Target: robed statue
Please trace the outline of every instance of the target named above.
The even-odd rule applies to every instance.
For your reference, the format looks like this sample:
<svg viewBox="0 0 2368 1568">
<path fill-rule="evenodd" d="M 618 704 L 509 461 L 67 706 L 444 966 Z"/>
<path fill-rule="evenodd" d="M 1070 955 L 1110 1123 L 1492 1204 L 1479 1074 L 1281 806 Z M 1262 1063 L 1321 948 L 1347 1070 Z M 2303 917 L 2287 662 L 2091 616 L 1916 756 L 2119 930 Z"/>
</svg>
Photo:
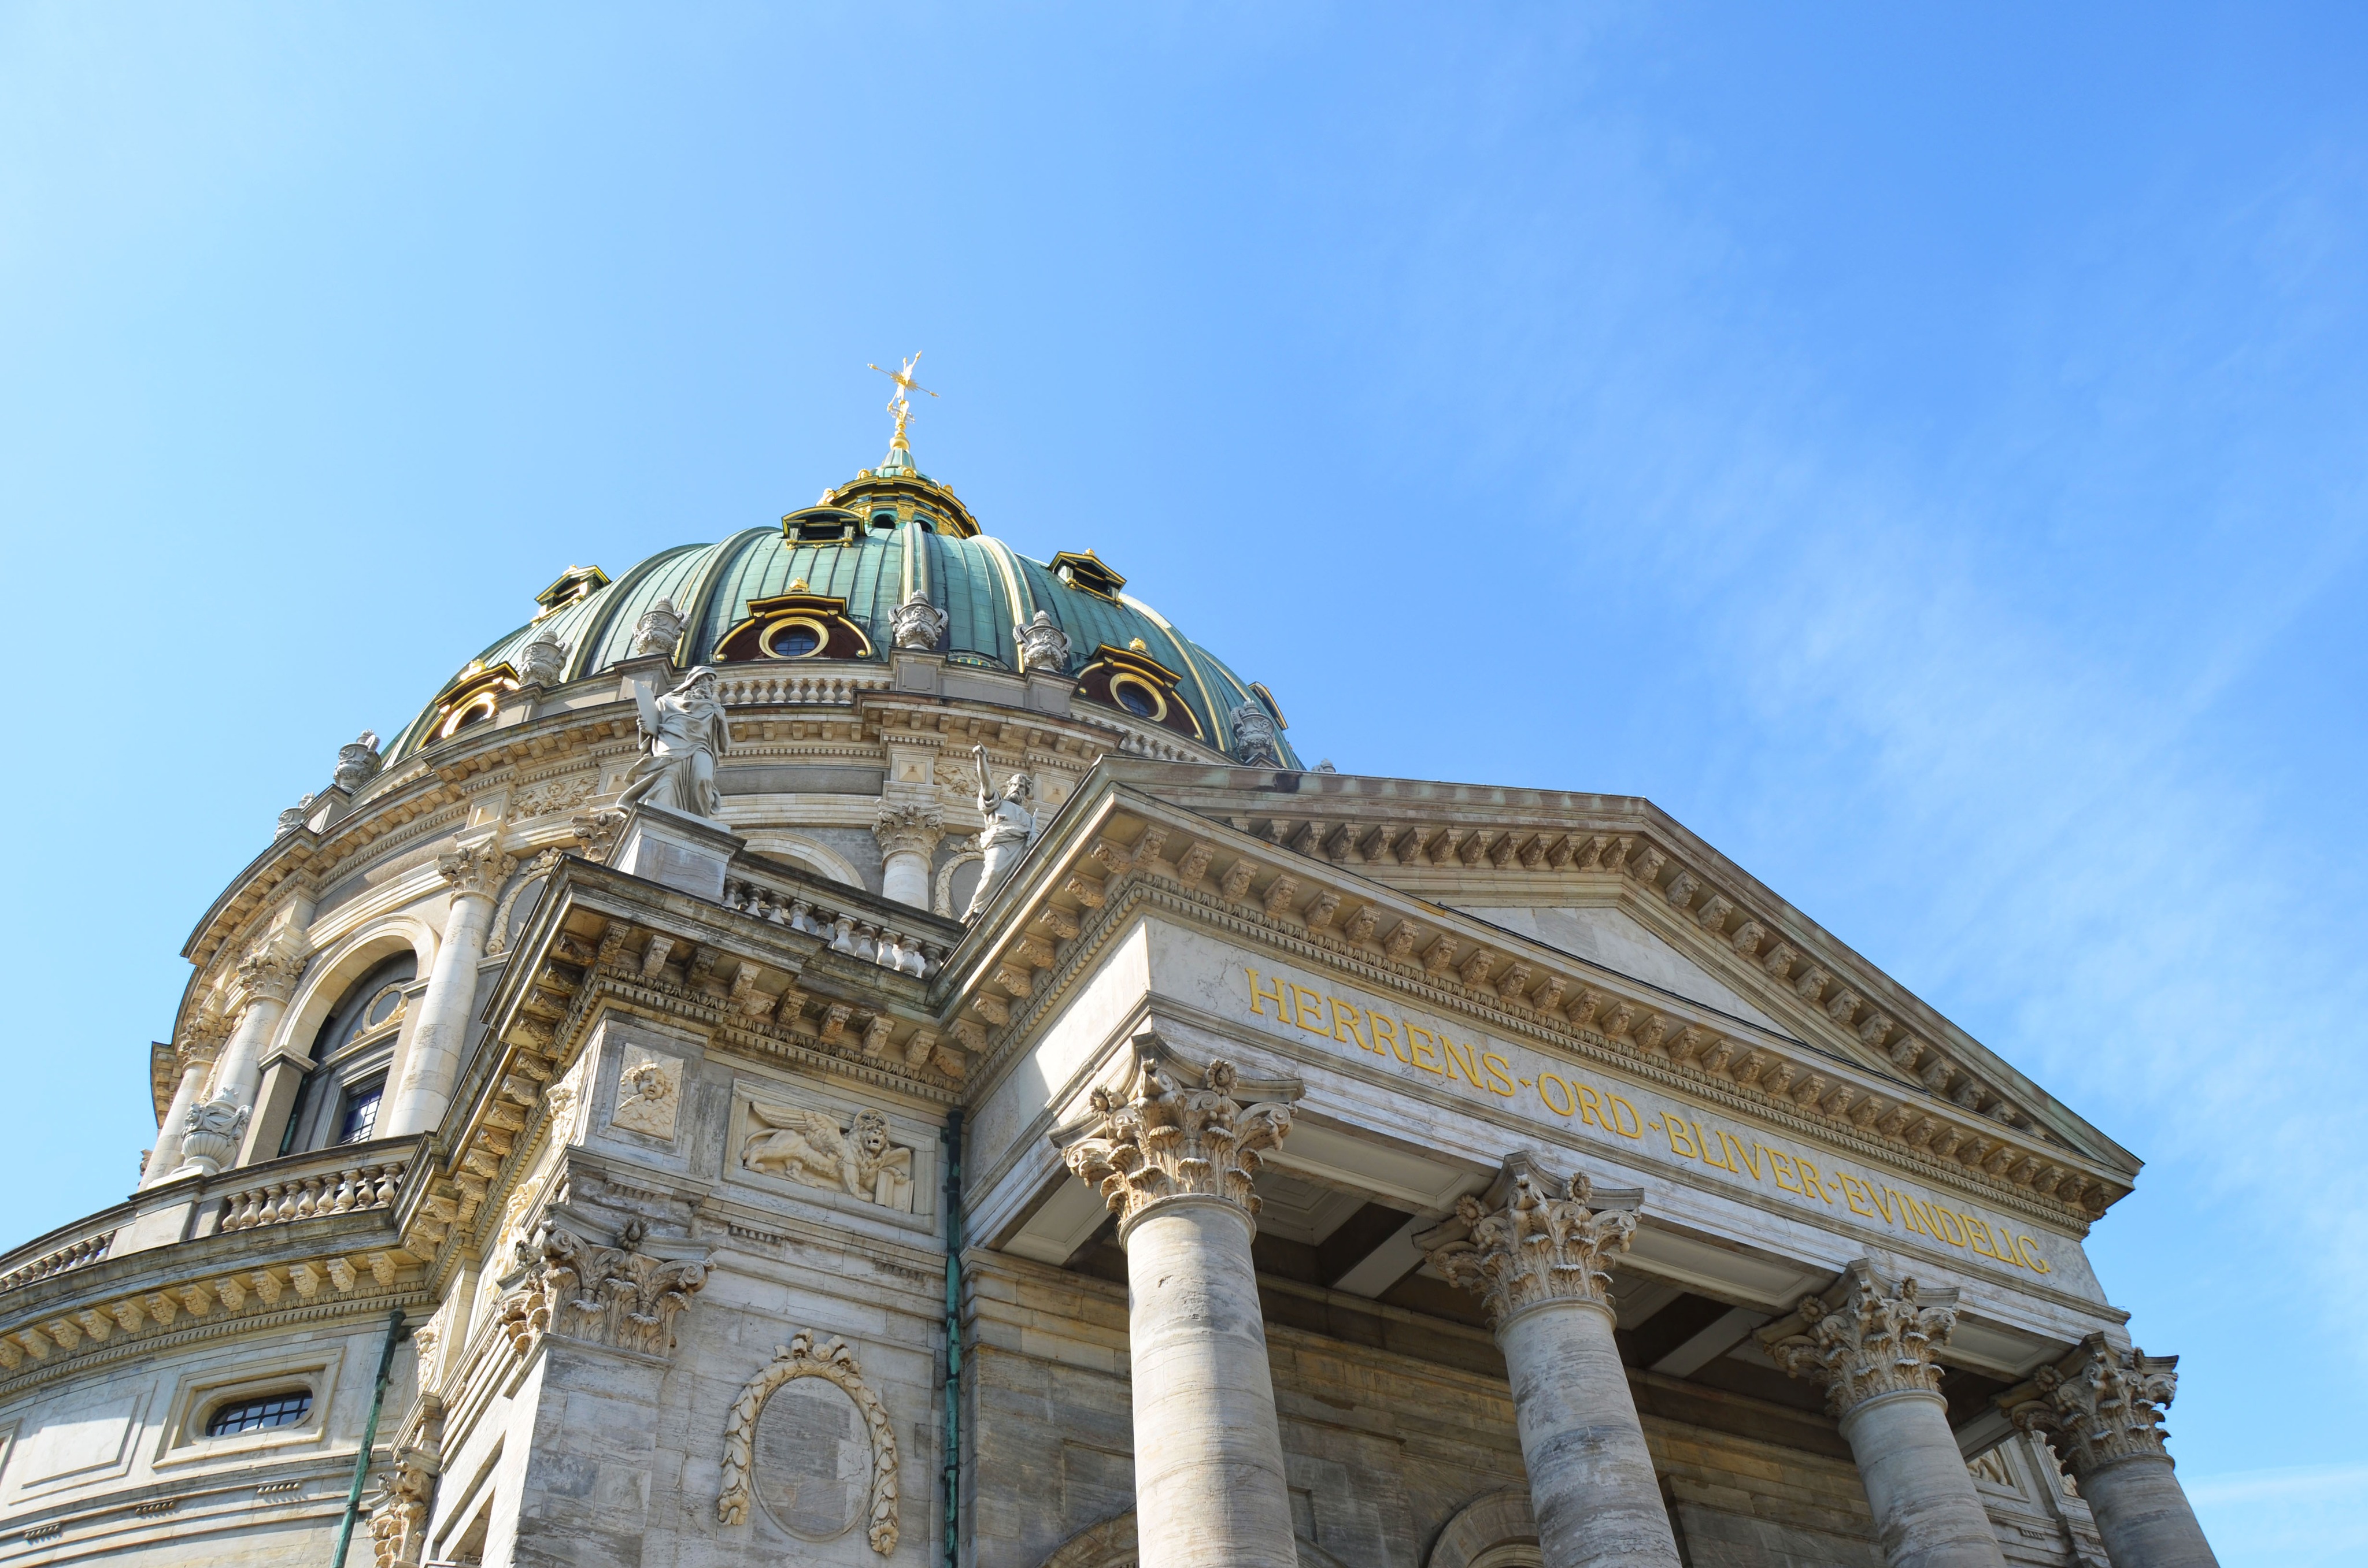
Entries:
<svg viewBox="0 0 2368 1568">
<path fill-rule="evenodd" d="M 724 708 L 717 689 L 717 672 L 710 666 L 692 669 L 677 688 L 655 699 L 646 687 L 634 686 L 643 756 L 631 767 L 617 804 L 623 809 L 646 803 L 712 821 L 720 818 L 720 797 L 716 783 L 716 759 L 729 752 L 729 736 Z"/>
<path fill-rule="evenodd" d="M 965 923 L 974 921 L 985 910 L 992 895 L 1025 855 L 1038 825 L 1032 809 L 1032 785 L 1025 774 L 1012 774 L 1000 792 L 994 789 L 988 776 L 985 748 L 973 747 L 978 780 L 978 807 L 985 822 L 978 841 L 984 862 L 976 890 L 962 917 Z"/>
</svg>

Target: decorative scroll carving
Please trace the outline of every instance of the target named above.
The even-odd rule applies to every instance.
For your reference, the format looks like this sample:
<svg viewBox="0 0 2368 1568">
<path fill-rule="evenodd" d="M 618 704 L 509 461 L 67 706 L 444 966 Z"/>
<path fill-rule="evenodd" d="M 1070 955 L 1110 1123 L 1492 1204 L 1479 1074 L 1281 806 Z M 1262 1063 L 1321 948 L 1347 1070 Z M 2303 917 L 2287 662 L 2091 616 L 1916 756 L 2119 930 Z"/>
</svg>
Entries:
<svg viewBox="0 0 2368 1568">
<path fill-rule="evenodd" d="M 740 1162 L 745 1168 L 816 1187 L 840 1188 L 859 1199 L 901 1211 L 910 1211 L 914 1150 L 893 1144 L 885 1115 L 869 1108 L 857 1113 L 850 1127 L 842 1130 L 837 1115 L 826 1111 L 749 1102 L 749 1114 L 764 1130 L 750 1133 L 744 1142 Z"/>
<path fill-rule="evenodd" d="M 2167 1459 L 2162 1413 L 2175 1396 L 2177 1357 L 2150 1356 L 2138 1349 L 2120 1350 L 2094 1333 L 2064 1362 L 2039 1370 L 2031 1381 L 1998 1397 L 1998 1403 L 2020 1429 L 2044 1436 L 2078 1481 L 2114 1462 L 2134 1458 Z"/>
<path fill-rule="evenodd" d="M 1903 1279 L 1895 1293 L 1863 1258 L 1850 1265 L 1839 1286 L 1824 1296 L 1804 1296 L 1793 1316 L 1759 1332 L 1758 1337 L 1772 1359 L 1789 1374 L 1820 1382 L 1827 1388 L 1828 1414 L 1839 1417 L 1866 1400 L 1883 1394 L 1910 1391 L 1938 1393 L 1941 1372 L 1934 1357 L 1953 1332 L 1958 1292 L 1952 1289 L 1921 1291 L 1914 1278 Z"/>
<path fill-rule="evenodd" d="M 727 1417 L 722 1492 L 717 1504 L 718 1520 L 727 1526 L 746 1522 L 757 1425 L 768 1399 L 786 1383 L 806 1376 L 826 1380 L 845 1392 L 861 1414 L 871 1437 L 872 1465 L 868 1503 L 868 1538 L 872 1550 L 882 1556 L 894 1553 L 899 1536 L 898 1457 L 893 1425 L 878 1396 L 864 1383 L 855 1350 L 836 1337 L 817 1346 L 813 1331 L 800 1331 L 744 1388 Z"/>
<path fill-rule="evenodd" d="M 381 1473 L 373 1493 L 364 1501 L 377 1568 L 419 1568 L 425 1555 L 426 1539 L 438 1471 L 435 1456 L 419 1449 L 398 1449 L 389 1468 Z"/>
<path fill-rule="evenodd" d="M 545 1226 L 536 1242 L 518 1244 L 521 1270 L 511 1278 L 500 1306 L 501 1324 L 517 1351 L 527 1352 L 540 1334 L 550 1332 L 644 1354 L 663 1356 L 674 1346 L 673 1323 L 707 1279 L 708 1268 L 703 1262 L 658 1258 L 637 1250 L 647 1228 L 637 1219 L 628 1223 L 616 1248 L 588 1243 L 561 1225 Z"/>
<path fill-rule="evenodd" d="M 614 806 L 576 814 L 571 820 L 571 827 L 582 846 L 585 858 L 597 863 L 606 864 L 622 831 L 628 813 Z"/>
<path fill-rule="evenodd" d="M 1244 1085 L 1232 1062 L 1213 1059 L 1201 1074 L 1201 1087 L 1185 1087 L 1167 1069 L 1173 1062 L 1166 1047 L 1148 1032 L 1136 1036 L 1134 1072 L 1118 1093 L 1099 1086 L 1091 1093 L 1092 1117 L 1054 1135 L 1073 1173 L 1098 1187 L 1124 1226 L 1165 1199 L 1214 1196 L 1235 1204 L 1254 1218 L 1259 1206 L 1250 1187 L 1264 1151 L 1279 1148 L 1290 1130 L 1296 1084 Z M 1273 1096 L 1246 1108 L 1235 1096 L 1237 1090 Z"/>
<path fill-rule="evenodd" d="M 1554 1301 L 1587 1301 L 1611 1308 L 1606 1254 L 1627 1250 L 1643 1200 L 1642 1189 L 1594 1191 L 1590 1178 L 1582 1173 L 1565 1181 L 1541 1169 L 1524 1153 L 1509 1158 L 1486 1202 L 1468 1194 L 1458 1200 L 1455 1220 L 1414 1238 L 1432 1267 L 1452 1283 L 1481 1297 L 1491 1323 L 1498 1325 L 1529 1307 Z"/>
<path fill-rule="evenodd" d="M 944 637 L 948 624 L 948 616 L 930 603 L 926 592 L 916 588 L 905 600 L 891 611 L 892 643 L 895 649 L 934 653 Z"/>
</svg>

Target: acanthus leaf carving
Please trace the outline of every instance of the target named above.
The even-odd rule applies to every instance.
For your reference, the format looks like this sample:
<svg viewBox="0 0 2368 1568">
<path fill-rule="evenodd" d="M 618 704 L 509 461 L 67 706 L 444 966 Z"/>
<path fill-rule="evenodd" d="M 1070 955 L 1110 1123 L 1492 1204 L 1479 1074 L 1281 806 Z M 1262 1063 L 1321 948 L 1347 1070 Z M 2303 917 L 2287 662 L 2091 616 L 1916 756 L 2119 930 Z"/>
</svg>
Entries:
<svg viewBox="0 0 2368 1568">
<path fill-rule="evenodd" d="M 661 1358 L 675 1346 L 674 1322 L 707 1280 L 708 1267 L 701 1261 L 663 1258 L 639 1250 L 647 1229 L 639 1219 L 629 1221 L 614 1248 L 588 1242 L 561 1224 L 545 1225 L 534 1242 L 518 1244 L 519 1270 L 510 1278 L 499 1309 L 500 1324 L 521 1354 L 544 1332 Z"/>
<path fill-rule="evenodd" d="M 1913 1278 L 1903 1279 L 1894 1290 L 1863 1258 L 1850 1265 L 1839 1285 L 1825 1296 L 1804 1296 L 1793 1316 L 1759 1332 L 1758 1338 L 1769 1355 L 1787 1374 L 1821 1383 L 1827 1391 L 1828 1413 L 1839 1418 L 1873 1396 L 1904 1392 L 1939 1392 L 1941 1370 L 1935 1358 L 1953 1332 L 1958 1292 L 1952 1289 L 1923 1291 Z"/>
<path fill-rule="evenodd" d="M 1254 1219 L 1259 1206 L 1250 1186 L 1265 1152 L 1278 1148 L 1290 1130 L 1297 1085 L 1245 1085 L 1233 1062 L 1215 1058 L 1199 1074 L 1200 1086 L 1186 1085 L 1170 1069 L 1178 1065 L 1156 1036 L 1147 1031 L 1134 1038 L 1134 1063 L 1127 1082 L 1117 1092 L 1098 1085 L 1091 1093 L 1089 1118 L 1053 1135 L 1072 1173 L 1098 1187 L 1123 1228 L 1163 1200 L 1193 1197 L 1223 1199 Z M 1237 1093 L 1262 1092 L 1270 1097 L 1245 1107 Z"/>
<path fill-rule="evenodd" d="M 1584 1301 L 1611 1311 L 1609 1255 L 1627 1250 L 1643 1200 L 1642 1190 L 1597 1190 L 1584 1172 L 1565 1180 L 1543 1170 L 1526 1154 L 1509 1157 L 1486 1201 L 1468 1194 L 1457 1200 L 1456 1219 L 1413 1238 L 1432 1267 L 1453 1285 L 1480 1296 L 1492 1324 L 1498 1325 L 1527 1308 L 1554 1301 Z"/>
<path fill-rule="evenodd" d="M 1998 1397 L 1997 1402 L 2019 1428 L 2044 1436 L 2078 1482 L 2107 1466 L 2131 1458 L 2167 1459 L 2162 1415 L 2176 1394 L 2178 1357 L 2151 1356 L 2135 1347 L 2123 1351 L 2098 1334 L 2092 1334 L 2066 1359 L 2038 1370 L 2030 1381 Z"/>
</svg>

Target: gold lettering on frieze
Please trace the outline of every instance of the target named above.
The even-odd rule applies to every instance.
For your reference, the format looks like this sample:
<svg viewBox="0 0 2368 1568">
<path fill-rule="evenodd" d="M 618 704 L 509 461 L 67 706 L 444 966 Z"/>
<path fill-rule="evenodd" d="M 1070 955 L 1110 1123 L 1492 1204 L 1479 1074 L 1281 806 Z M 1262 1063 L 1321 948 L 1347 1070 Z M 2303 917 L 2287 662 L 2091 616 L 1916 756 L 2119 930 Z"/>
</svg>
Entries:
<svg viewBox="0 0 2368 1568">
<path fill-rule="evenodd" d="M 2042 1275 L 2053 1272 L 2034 1236 L 2014 1232 L 2008 1224 L 1901 1191 L 1869 1173 L 1847 1170 L 1792 1144 L 1775 1145 L 1744 1127 L 1732 1130 L 1667 1109 L 1646 1117 L 1608 1081 L 1588 1082 L 1567 1069 L 1518 1068 L 1519 1048 L 1490 1049 L 1491 1041 L 1457 1040 L 1440 1022 L 1384 1011 L 1370 999 L 1355 1003 L 1317 988 L 1244 966 L 1251 1014 L 1280 1028 L 1304 1032 L 1385 1062 L 1426 1074 L 1461 1093 L 1526 1107 L 1531 1096 L 1551 1120 L 1596 1136 L 1632 1142 L 1658 1157 L 1665 1139 L 1669 1159 L 1708 1166 L 1745 1184 L 1782 1191 L 1802 1204 L 1839 1210 L 2009 1268 Z"/>
</svg>

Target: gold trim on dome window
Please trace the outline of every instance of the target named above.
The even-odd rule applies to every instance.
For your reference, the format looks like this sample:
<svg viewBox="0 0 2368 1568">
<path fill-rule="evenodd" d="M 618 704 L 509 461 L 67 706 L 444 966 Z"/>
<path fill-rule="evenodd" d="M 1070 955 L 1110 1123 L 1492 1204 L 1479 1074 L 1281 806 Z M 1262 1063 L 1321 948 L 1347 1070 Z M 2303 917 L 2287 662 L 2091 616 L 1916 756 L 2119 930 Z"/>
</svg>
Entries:
<svg viewBox="0 0 2368 1568">
<path fill-rule="evenodd" d="M 1200 722 L 1178 691 L 1179 677 L 1139 646 L 1122 649 L 1102 643 L 1077 675 L 1077 697 L 1117 709 L 1195 740 L 1205 738 Z"/>
<path fill-rule="evenodd" d="M 436 698 L 429 732 L 434 741 L 448 740 L 462 729 L 491 720 L 497 714 L 503 700 L 521 687 L 515 669 L 507 662 L 487 666 L 474 660 Z"/>
<path fill-rule="evenodd" d="M 1100 561 L 1092 550 L 1081 553 L 1064 551 L 1055 554 L 1048 564 L 1057 577 L 1068 585 L 1115 601 L 1126 581 L 1125 577 Z"/>
<path fill-rule="evenodd" d="M 848 660 L 874 657 L 873 647 L 862 628 L 845 613 L 845 597 L 813 594 L 799 581 L 789 593 L 749 601 L 747 617 L 731 628 L 716 644 L 715 663 L 793 659 Z"/>
</svg>

